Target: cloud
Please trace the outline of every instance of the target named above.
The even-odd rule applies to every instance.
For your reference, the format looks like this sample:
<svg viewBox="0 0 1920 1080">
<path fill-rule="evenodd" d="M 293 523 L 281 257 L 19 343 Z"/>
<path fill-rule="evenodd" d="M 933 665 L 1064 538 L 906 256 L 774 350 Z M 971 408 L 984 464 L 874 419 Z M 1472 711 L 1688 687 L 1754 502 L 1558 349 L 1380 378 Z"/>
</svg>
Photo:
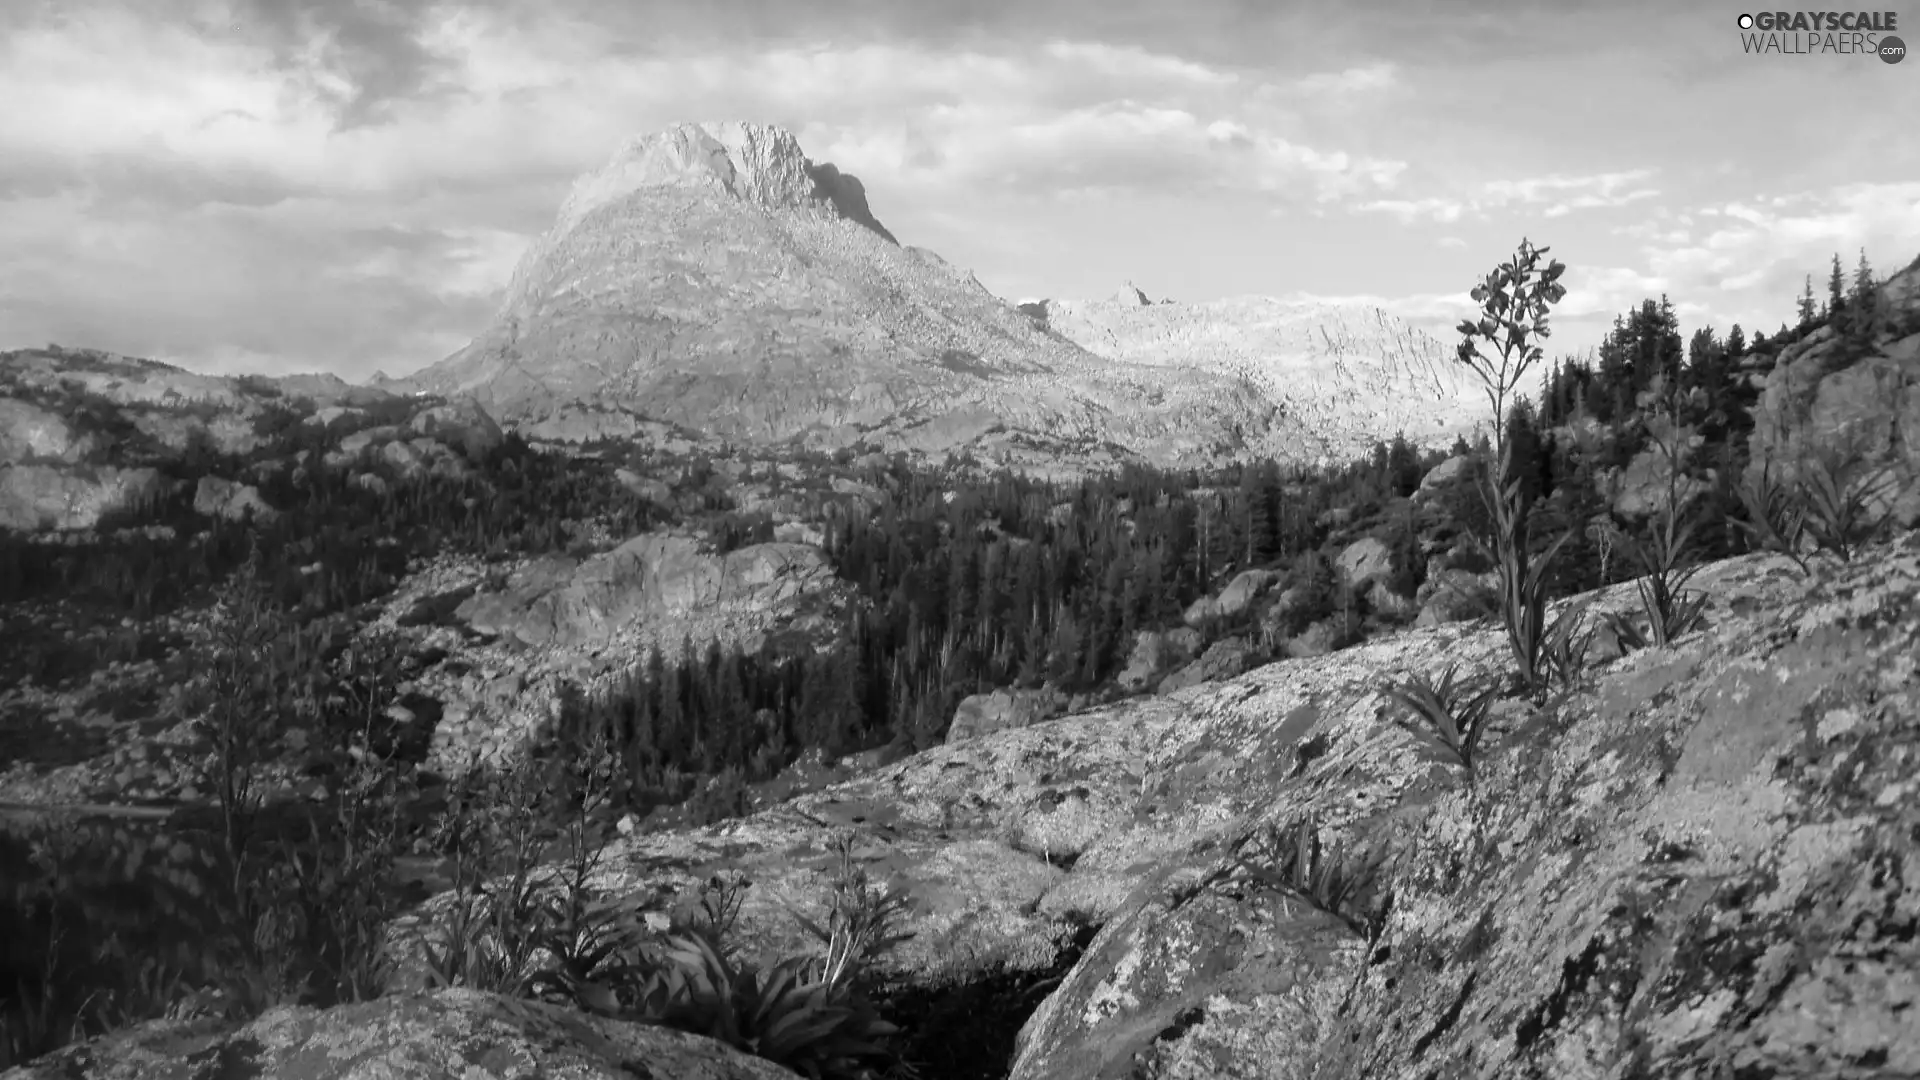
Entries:
<svg viewBox="0 0 1920 1080">
<path fill-rule="evenodd" d="M 1396 66 L 1387 62 L 1376 62 L 1335 72 L 1323 72 L 1310 74 L 1295 81 L 1292 88 L 1305 94 L 1347 96 L 1395 88 L 1400 85 Z"/>
<path fill-rule="evenodd" d="M 1362 212 L 1387 214 L 1406 224 L 1422 219 L 1449 223 L 1458 221 L 1469 208 L 1466 204 L 1447 198 L 1428 197 L 1430 198 L 1374 200 L 1359 204 L 1354 209 Z"/>
<path fill-rule="evenodd" d="M 1419 220 L 1451 224 L 1467 217 L 1484 221 L 1515 206 L 1542 206 L 1541 216 L 1548 219 L 1566 216 L 1576 210 L 1615 208 L 1656 198 L 1660 192 L 1646 187 L 1627 187 L 1653 175 L 1649 169 L 1578 176 L 1556 174 L 1514 181 L 1496 180 L 1480 183 L 1476 194 L 1465 196 L 1433 195 L 1374 200 L 1355 206 L 1359 212 L 1387 214 L 1408 225 Z"/>
</svg>

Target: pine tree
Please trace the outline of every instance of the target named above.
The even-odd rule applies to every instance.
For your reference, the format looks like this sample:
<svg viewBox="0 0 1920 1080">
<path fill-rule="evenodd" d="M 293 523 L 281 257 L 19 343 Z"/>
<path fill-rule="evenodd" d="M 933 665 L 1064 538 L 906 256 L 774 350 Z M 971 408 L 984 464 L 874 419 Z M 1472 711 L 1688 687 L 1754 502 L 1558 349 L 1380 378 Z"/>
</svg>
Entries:
<svg viewBox="0 0 1920 1080">
<path fill-rule="evenodd" d="M 1862 248 L 1847 303 L 1853 315 L 1849 320 L 1847 339 L 1852 348 L 1862 351 L 1870 349 L 1880 328 L 1881 314 L 1878 294 L 1864 248 Z"/>
<path fill-rule="evenodd" d="M 1725 347 L 1725 354 L 1731 360 L 1737 360 L 1746 354 L 1748 346 L 1744 332 L 1741 326 L 1736 323 L 1730 330 Z"/>
<path fill-rule="evenodd" d="M 1387 473 L 1389 481 L 1389 493 L 1396 497 L 1411 496 L 1418 488 L 1422 477 L 1418 453 L 1402 431 L 1396 433 L 1387 448 Z"/>
<path fill-rule="evenodd" d="M 1825 314 L 1829 322 L 1838 333 L 1845 334 L 1845 317 L 1846 299 L 1844 294 L 1845 280 L 1840 259 L 1837 252 L 1833 256 L 1829 280 Z"/>
<path fill-rule="evenodd" d="M 1806 276 L 1805 289 L 1799 301 L 1797 329 L 1802 332 L 1809 330 L 1814 324 L 1816 316 L 1816 310 L 1811 275 Z"/>
</svg>

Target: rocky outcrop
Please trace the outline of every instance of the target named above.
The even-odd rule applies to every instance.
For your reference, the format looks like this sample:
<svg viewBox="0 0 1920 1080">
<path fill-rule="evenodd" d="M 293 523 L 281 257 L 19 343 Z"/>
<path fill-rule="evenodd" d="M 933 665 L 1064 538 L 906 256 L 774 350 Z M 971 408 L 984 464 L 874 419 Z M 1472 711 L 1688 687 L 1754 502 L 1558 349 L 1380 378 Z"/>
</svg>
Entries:
<svg viewBox="0 0 1920 1080">
<path fill-rule="evenodd" d="M 1412 497 L 1417 504 L 1436 498 L 1443 492 L 1461 483 L 1469 482 L 1474 477 L 1473 458 L 1462 455 L 1457 455 L 1448 458 L 1426 472 Z"/>
<path fill-rule="evenodd" d="M 1780 576 L 1784 560 L 1749 558 L 1711 567 L 1712 627 L 1665 650 L 1637 653 L 1601 666 L 1588 689 L 1541 709 L 1509 701 L 1471 791 L 1434 757 L 1431 742 L 1387 724 L 1379 679 L 1405 668 L 1504 668 L 1500 631 L 1427 630 L 1309 662 L 1266 667 L 1193 704 L 1142 786 L 1165 844 L 1072 973 L 1023 1030 L 1013 1080 L 1197 1076 L 1606 1075 L 1628 1063 L 1645 1075 L 1711 1075 L 1744 1067 L 1783 1075 L 1902 1075 L 1920 1067 L 1920 1030 L 1905 1021 L 1914 1001 L 1916 890 L 1920 803 L 1907 797 L 1919 738 L 1920 539 L 1911 534 L 1880 557 L 1824 571 L 1812 589 Z M 1255 826 L 1309 820 L 1362 884 L 1337 913 L 1262 885 L 1223 850 Z M 1082 853 L 1076 867 L 1140 859 L 1139 837 L 1122 829 Z M 1386 912 L 1373 942 L 1339 916 Z M 1629 590 L 1604 593 L 1603 611 Z"/>
<path fill-rule="evenodd" d="M 494 419 L 472 401 L 464 398 L 425 409 L 415 414 L 407 425 L 410 431 L 440 444 L 450 444 L 460 450 L 469 461 L 478 462 L 500 445 L 504 435 Z"/>
<path fill-rule="evenodd" d="M 1391 553 L 1386 544 L 1377 538 L 1367 537 L 1346 545 L 1335 559 L 1335 565 L 1345 581 L 1357 590 L 1364 591 L 1367 586 L 1387 578 L 1393 570 Z"/>
<path fill-rule="evenodd" d="M 684 535 L 643 534 L 604 554 L 581 561 L 568 556 L 552 556 L 536 561 L 516 572 L 502 592 L 478 593 L 460 606 L 455 616 L 482 633 L 510 635 L 529 645 L 572 645 L 607 636 L 620 625 L 647 618 L 673 618 L 696 611 L 765 610 L 829 586 L 835 578 L 823 551 L 806 545 L 786 543 L 757 544 L 722 555 L 709 554 L 700 540 Z"/>
<path fill-rule="evenodd" d="M 853 830 L 856 861 L 910 897 L 909 940 L 882 968 L 916 986 L 943 986 L 989 971 L 1042 969 L 1058 956 L 1071 926 L 1101 925 L 1088 951 L 1027 1024 L 1012 1075 L 1018 1080 L 1094 1080 L 1099 1077 L 1450 1075 L 1471 1066 L 1485 1076 L 1606 1075 L 1625 1040 L 1649 1075 L 1712 1075 L 1727 1061 L 1765 1061 L 1781 1075 L 1871 1075 L 1846 1061 L 1884 1061 L 1894 1075 L 1920 1058 L 1902 973 L 1915 967 L 1913 884 L 1898 868 L 1919 864 L 1920 803 L 1908 797 L 1920 733 L 1920 536 L 1911 535 L 1844 568 L 1823 560 L 1809 583 L 1772 555 L 1708 565 L 1693 582 L 1709 594 L 1708 627 L 1663 650 L 1600 654 L 1581 687 L 1541 707 L 1515 697 L 1499 702 L 1471 790 L 1430 738 L 1393 724 L 1379 684 L 1406 671 L 1500 673 L 1511 663 L 1500 627 L 1455 623 L 1373 640 L 1335 654 L 1267 665 L 1237 678 L 952 742 L 754 815 L 701 829 L 617 838 L 608 851 L 607 888 L 687 887 L 720 870 L 752 879 L 739 923 L 748 950 L 775 954 L 813 947 L 786 907 L 820 913 L 836 835 Z M 1346 852 L 1358 888 L 1332 912 L 1235 867 L 1237 838 L 1313 817 L 1328 852 Z M 1595 613 L 1630 612 L 1638 602 L 1630 583 L 1591 596 Z M 1384 910 L 1377 941 L 1353 925 Z M 1727 955 L 1778 959 L 1729 968 Z"/>
<path fill-rule="evenodd" d="M 1477 574 L 1462 570 L 1447 569 L 1438 571 L 1423 582 L 1416 594 L 1415 600 L 1420 606 L 1414 626 L 1425 627 L 1476 617 L 1498 610 L 1498 575 L 1493 572 Z"/>
<path fill-rule="evenodd" d="M 1238 675 L 1245 670 L 1252 652 L 1247 642 L 1239 638 L 1228 638 L 1208 646 L 1199 658 L 1162 680 L 1156 691 L 1161 694 L 1169 694 L 1203 683 L 1223 681 Z"/>
<path fill-rule="evenodd" d="M 1066 700 L 1057 692 L 1050 689 L 1001 689 L 985 694 L 970 695 L 957 706 L 946 736 L 946 742 L 950 744 L 981 737 L 1010 728 L 1027 726 L 1057 716 L 1065 710 Z"/>
<path fill-rule="evenodd" d="M 207 516 L 216 516 L 236 521 L 242 520 L 251 514 L 255 520 L 264 523 L 277 516 L 277 512 L 265 502 L 255 487 L 213 477 L 203 477 L 196 488 L 193 505 L 195 512 Z"/>
<path fill-rule="evenodd" d="M 1833 451 L 1866 467 L 1886 466 L 1890 482 L 1874 503 L 1875 511 L 1889 514 L 1905 527 L 1920 521 L 1920 262 L 1887 279 L 1878 289 L 1887 327 L 1868 354 L 1849 360 L 1832 329 L 1824 327 L 1782 350 L 1766 377 L 1751 439 L 1749 473 L 1756 473 L 1771 462 L 1775 477 L 1792 478 L 1821 450 Z"/>
<path fill-rule="evenodd" d="M 0 528 L 28 531 L 43 529 L 72 530 L 93 528 L 107 511 L 165 494 L 170 482 L 154 468 L 98 466 L 69 467 L 49 464 L 16 464 L 0 466 Z"/>
<path fill-rule="evenodd" d="M 565 1077 L 575 1080 L 632 1080 L 637 1076 L 673 1077 L 677 1080 L 792 1080 L 791 1071 L 707 1038 L 652 1025 L 604 1019 L 553 1005 L 457 989 L 392 997 L 323 1011 L 308 1007 L 279 1007 L 240 1027 L 213 1020 L 157 1022 L 68 1047 L 0 1075 L 6 1080 L 205 1080 L 241 1076 L 334 1080 L 376 1076 L 397 1080 L 490 1076 Z"/>
<path fill-rule="evenodd" d="M 38 459 L 52 459 L 67 463 L 82 460 L 91 448 L 91 438 L 75 432 L 69 424 L 59 416 L 30 402 L 0 396 L 0 464 L 11 464 Z"/>
<path fill-rule="evenodd" d="M 1190 661 L 1202 647 L 1204 640 L 1197 630 L 1183 627 L 1168 631 L 1138 631 L 1126 668 L 1115 679 L 1120 688 L 1129 692 L 1139 692 L 1155 684 L 1161 675 Z"/>
<path fill-rule="evenodd" d="M 1277 573 L 1263 569 L 1252 569 L 1236 574 L 1217 596 L 1197 599 L 1183 612 L 1183 620 L 1189 627 L 1199 628 L 1214 620 L 1235 618 L 1244 613 L 1258 596 L 1280 577 Z"/>
</svg>

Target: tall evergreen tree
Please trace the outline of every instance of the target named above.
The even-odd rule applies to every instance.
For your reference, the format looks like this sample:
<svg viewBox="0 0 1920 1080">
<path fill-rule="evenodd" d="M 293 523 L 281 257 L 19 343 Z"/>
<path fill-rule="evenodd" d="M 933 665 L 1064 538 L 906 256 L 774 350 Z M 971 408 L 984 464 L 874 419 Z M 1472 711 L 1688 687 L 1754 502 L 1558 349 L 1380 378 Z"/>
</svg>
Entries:
<svg viewBox="0 0 1920 1080">
<path fill-rule="evenodd" d="M 1837 251 L 1833 256 L 1828 286 L 1828 295 L 1825 302 L 1825 316 L 1836 331 L 1844 333 L 1845 291 L 1846 281 Z"/>
<path fill-rule="evenodd" d="M 1811 274 L 1806 277 L 1805 289 L 1799 301 L 1798 308 L 1798 321 L 1796 329 L 1802 332 L 1811 329 L 1815 322 L 1816 316 L 1816 309 Z"/>
<path fill-rule="evenodd" d="M 1847 300 L 1852 316 L 1849 320 L 1846 337 L 1850 345 L 1859 350 L 1869 349 L 1881 327 L 1881 304 L 1867 257 L 1863 246 Z"/>
</svg>

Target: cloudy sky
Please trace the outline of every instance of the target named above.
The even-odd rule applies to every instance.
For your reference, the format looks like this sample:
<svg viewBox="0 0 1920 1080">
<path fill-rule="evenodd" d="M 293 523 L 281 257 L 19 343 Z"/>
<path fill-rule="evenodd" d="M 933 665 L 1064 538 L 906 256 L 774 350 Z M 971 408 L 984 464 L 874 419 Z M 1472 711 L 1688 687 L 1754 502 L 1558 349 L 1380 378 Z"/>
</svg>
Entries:
<svg viewBox="0 0 1920 1080">
<path fill-rule="evenodd" d="M 1245 293 L 1373 299 L 1443 332 L 1471 307 L 1465 292 L 1525 236 L 1570 264 L 1551 351 L 1580 352 L 1597 342 L 1616 313 L 1666 292 L 1688 332 L 1703 324 L 1771 329 L 1790 317 L 1804 275 L 1865 252 L 1883 274 L 1920 256 L 1920 59 L 1890 66 L 1871 55 L 1748 55 L 1732 3 L 1523 5 L 1483 0 L 677 0 L 505 0 L 427 5 L 338 0 L 5 0 L 0 62 L 0 348 L 57 343 L 105 348 L 217 372 L 331 370 L 353 379 L 412 371 L 460 347 L 492 314 L 519 254 L 550 223 L 572 177 L 603 162 L 624 138 L 683 120 L 742 119 L 790 127 L 810 155 L 863 178 L 875 213 L 903 242 L 932 248 L 1006 298 L 1107 296 L 1128 279 L 1155 298 L 1201 300 Z M 1919 7 L 1898 13 L 1906 39 L 1920 43 Z"/>
</svg>

